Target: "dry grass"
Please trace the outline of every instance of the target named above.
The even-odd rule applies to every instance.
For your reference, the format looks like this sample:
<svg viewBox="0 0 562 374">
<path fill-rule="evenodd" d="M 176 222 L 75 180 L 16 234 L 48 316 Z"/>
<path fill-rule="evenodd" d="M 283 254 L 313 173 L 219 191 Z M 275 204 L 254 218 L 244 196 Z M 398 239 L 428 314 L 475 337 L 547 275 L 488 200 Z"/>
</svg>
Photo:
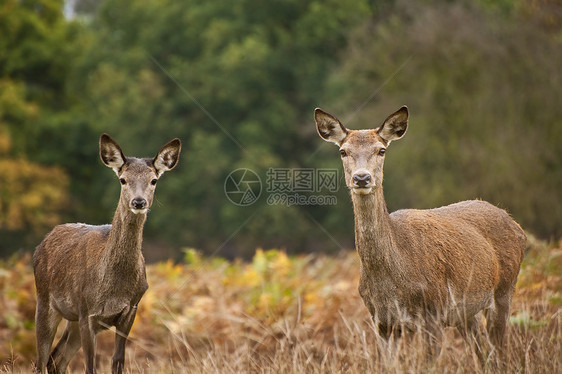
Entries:
<svg viewBox="0 0 562 374">
<path fill-rule="evenodd" d="M 230 262 L 219 259 L 202 259 L 195 251 L 187 251 L 185 264 L 159 263 L 148 267 L 149 290 L 141 302 L 126 354 L 126 373 L 205 373 L 356 372 L 437 372 L 441 373 L 494 372 L 562 373 L 562 312 L 562 242 L 549 244 L 531 239 L 530 248 L 519 277 L 518 287 L 512 307 L 505 358 L 501 360 L 496 353 L 487 354 L 485 364 L 481 363 L 474 351 L 460 336 L 455 329 L 447 328 L 441 331 L 439 353 L 428 354 L 423 334 L 415 334 L 387 342 L 379 337 L 357 292 L 358 274 L 358 258 L 351 252 L 335 257 L 312 255 L 289 258 L 281 251 L 257 251 L 252 263 Z M 35 303 L 33 279 L 28 256 L 5 261 L 0 268 L 0 285 L 2 292 L 0 303 L 0 372 L 30 372 L 35 353 L 33 321 Z M 113 343 L 113 333 L 105 332 L 98 336 L 98 367 L 101 372 L 109 372 Z M 80 352 L 71 364 L 73 371 L 83 372 L 83 360 Z"/>
</svg>

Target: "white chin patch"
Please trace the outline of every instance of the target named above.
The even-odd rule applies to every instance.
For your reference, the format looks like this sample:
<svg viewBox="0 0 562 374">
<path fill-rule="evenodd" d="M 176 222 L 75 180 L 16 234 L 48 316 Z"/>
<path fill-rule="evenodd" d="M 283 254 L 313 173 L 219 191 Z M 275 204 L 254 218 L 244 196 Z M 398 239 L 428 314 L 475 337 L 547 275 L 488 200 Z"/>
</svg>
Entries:
<svg viewBox="0 0 562 374">
<path fill-rule="evenodd" d="M 148 209 L 147 208 L 143 209 L 135 209 L 131 208 L 131 211 L 135 214 L 143 214 L 147 213 Z"/>
<path fill-rule="evenodd" d="M 354 188 L 352 189 L 353 193 L 360 195 L 365 195 L 371 193 L 372 189 L 372 187 L 368 187 L 366 188 Z"/>
</svg>

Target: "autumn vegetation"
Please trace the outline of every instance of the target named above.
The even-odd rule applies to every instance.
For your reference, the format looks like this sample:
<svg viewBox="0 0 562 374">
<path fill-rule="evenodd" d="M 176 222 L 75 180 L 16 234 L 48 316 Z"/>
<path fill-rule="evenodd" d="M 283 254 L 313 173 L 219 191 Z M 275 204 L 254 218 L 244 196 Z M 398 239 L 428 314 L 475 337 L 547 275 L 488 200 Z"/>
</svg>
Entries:
<svg viewBox="0 0 562 374">
<path fill-rule="evenodd" d="M 186 248 L 183 261 L 176 263 L 169 261 L 149 265 L 147 270 L 150 287 L 141 302 L 128 345 L 126 364 L 129 373 L 176 372 L 224 373 L 253 372 L 275 373 L 288 372 L 496 372 L 500 369 L 509 372 L 559 372 L 562 368 L 562 273 L 562 242 L 547 243 L 530 238 L 528 252 L 520 273 L 509 322 L 506 357 L 504 361 L 489 351 L 484 364 L 453 328 L 444 329 L 440 337 L 441 347 L 438 353 L 429 355 L 421 333 L 417 333 L 387 343 L 378 336 L 357 291 L 358 275 L 358 258 L 354 252 L 343 252 L 335 256 L 315 255 L 288 256 L 284 251 L 258 249 L 250 262 L 201 257 L 198 251 Z M 0 324 L 0 372 L 23 373 L 30 371 L 35 352 L 34 321 L 35 292 L 29 256 L 15 256 L 0 263 L 0 309 L 2 313 Z M 110 370 L 114 334 L 106 332 L 98 336 L 98 366 L 103 373 Z M 79 353 L 70 364 L 75 372 L 83 371 L 83 359 Z"/>
</svg>

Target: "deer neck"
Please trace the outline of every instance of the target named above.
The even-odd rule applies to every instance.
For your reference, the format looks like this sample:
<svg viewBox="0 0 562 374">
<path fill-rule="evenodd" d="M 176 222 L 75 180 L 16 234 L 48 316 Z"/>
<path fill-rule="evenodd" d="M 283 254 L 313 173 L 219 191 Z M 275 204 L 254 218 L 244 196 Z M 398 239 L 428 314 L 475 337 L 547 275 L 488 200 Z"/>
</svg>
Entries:
<svg viewBox="0 0 562 374">
<path fill-rule="evenodd" d="M 394 240 L 390 218 L 385 201 L 382 186 L 378 186 L 372 193 L 365 195 L 360 195 L 352 193 L 355 221 L 355 235 L 356 247 L 363 266 L 372 269 L 390 269 L 398 266 Z"/>
<path fill-rule="evenodd" d="M 119 268 L 138 268 L 139 260 L 143 259 L 141 250 L 142 244 L 143 227 L 146 220 L 146 214 L 135 214 L 120 202 L 114 215 L 111 228 L 106 246 L 107 265 Z"/>
</svg>

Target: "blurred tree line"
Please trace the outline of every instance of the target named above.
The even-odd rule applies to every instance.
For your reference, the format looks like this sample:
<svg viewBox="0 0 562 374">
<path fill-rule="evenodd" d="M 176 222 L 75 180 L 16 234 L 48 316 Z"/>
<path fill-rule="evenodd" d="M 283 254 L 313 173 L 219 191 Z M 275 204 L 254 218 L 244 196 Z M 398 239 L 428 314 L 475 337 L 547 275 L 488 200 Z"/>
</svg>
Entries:
<svg viewBox="0 0 562 374">
<path fill-rule="evenodd" d="M 350 128 L 375 128 L 390 113 L 405 103 L 412 110 L 408 136 L 391 146 L 386 163 L 385 192 L 389 209 L 434 207 L 465 199 L 481 198 L 507 209 L 525 229 L 544 238 L 562 236 L 562 117 L 560 101 L 562 47 L 561 6 L 553 1 L 501 1 L 301 0 L 255 1 L 91 0 L 4 0 L 0 6 L 0 249 L 0 254 L 33 247 L 54 224 L 73 220 L 97 224 L 110 222 L 120 188 L 114 174 L 102 167 L 97 154 L 99 133 L 108 132 L 120 143 L 126 155 L 153 156 L 162 144 L 173 137 L 181 137 L 184 151 L 178 168 L 161 182 L 144 232 L 148 258 L 179 257 L 181 247 L 192 247 L 229 257 L 250 255 L 256 247 L 284 247 L 289 251 L 330 251 L 353 247 L 353 213 L 341 172 L 336 206 L 267 204 L 267 171 L 271 168 L 341 168 L 337 150 L 317 137 L 312 114 L 318 105 L 339 117 Z M 240 206 L 230 203 L 224 192 L 226 176 L 237 168 L 250 168 L 262 178 L 262 194 L 255 204 Z"/>
</svg>

